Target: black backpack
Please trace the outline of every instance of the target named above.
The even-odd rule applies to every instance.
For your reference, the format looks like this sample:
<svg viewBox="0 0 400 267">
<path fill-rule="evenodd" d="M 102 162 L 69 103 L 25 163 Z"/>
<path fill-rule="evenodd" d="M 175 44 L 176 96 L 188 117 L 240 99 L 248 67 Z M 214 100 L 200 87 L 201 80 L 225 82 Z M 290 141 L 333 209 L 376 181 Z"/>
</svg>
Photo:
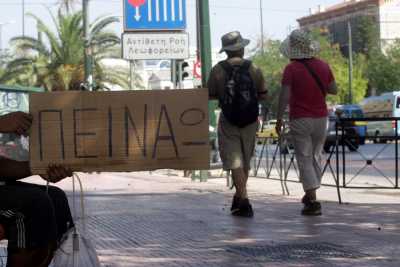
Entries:
<svg viewBox="0 0 400 267">
<path fill-rule="evenodd" d="M 259 113 L 258 102 L 258 93 L 249 71 L 251 65 L 250 61 L 245 60 L 241 65 L 231 65 L 226 61 L 222 61 L 218 64 L 225 70 L 226 74 L 225 86 L 223 95 L 219 100 L 223 115 L 230 123 L 241 128 L 242 128 L 257 121 Z"/>
</svg>

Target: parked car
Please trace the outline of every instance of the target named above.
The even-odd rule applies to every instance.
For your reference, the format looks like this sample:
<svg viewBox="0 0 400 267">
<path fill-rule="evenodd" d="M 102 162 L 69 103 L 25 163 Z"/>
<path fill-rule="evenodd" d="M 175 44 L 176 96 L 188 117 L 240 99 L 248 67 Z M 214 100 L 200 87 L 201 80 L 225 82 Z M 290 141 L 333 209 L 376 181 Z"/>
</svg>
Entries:
<svg viewBox="0 0 400 267">
<path fill-rule="evenodd" d="M 355 119 L 360 118 L 364 118 L 364 113 L 360 105 L 357 105 L 354 104 L 350 105 L 342 105 L 337 107 L 337 109 L 343 118 L 350 118 Z M 361 145 L 365 144 L 366 135 L 367 127 L 367 123 L 363 121 L 355 121 L 348 126 L 350 126 L 354 128 L 358 136 L 359 140 L 359 144 Z"/>
<path fill-rule="evenodd" d="M 324 146 L 324 151 L 327 153 L 331 152 L 331 148 L 336 145 L 336 125 L 340 116 L 343 118 L 361 118 L 363 117 L 361 108 L 356 105 L 342 105 L 344 106 L 339 106 L 329 112 L 327 127 L 327 137 Z M 341 126 L 338 130 L 339 144 L 342 144 L 342 139 L 341 137 L 344 133 L 344 143 L 350 151 L 357 151 L 360 144 L 365 144 L 365 123 L 356 121 L 354 122 L 345 122 L 343 126 L 343 131 Z"/>
</svg>

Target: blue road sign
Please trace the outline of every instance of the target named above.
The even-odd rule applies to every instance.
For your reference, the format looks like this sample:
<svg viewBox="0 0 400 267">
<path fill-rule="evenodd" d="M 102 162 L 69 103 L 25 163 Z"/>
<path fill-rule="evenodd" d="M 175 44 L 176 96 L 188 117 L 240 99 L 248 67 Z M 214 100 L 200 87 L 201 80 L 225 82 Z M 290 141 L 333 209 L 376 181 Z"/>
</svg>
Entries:
<svg viewBox="0 0 400 267">
<path fill-rule="evenodd" d="M 124 30 L 129 31 L 163 30 L 182 30 L 186 29 L 186 0 L 124 0 Z"/>
</svg>

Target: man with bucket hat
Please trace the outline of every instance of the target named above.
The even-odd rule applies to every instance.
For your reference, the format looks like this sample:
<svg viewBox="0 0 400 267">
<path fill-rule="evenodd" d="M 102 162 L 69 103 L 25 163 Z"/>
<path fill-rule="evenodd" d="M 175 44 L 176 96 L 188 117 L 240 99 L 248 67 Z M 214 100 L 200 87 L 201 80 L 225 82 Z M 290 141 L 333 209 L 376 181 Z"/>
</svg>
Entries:
<svg viewBox="0 0 400 267">
<path fill-rule="evenodd" d="M 253 210 L 248 198 L 246 187 L 250 168 L 250 160 L 254 152 L 255 144 L 255 139 L 258 123 L 258 101 L 265 98 L 267 91 L 265 87 L 264 80 L 261 70 L 257 68 L 249 61 L 244 59 L 244 48 L 251 42 L 247 39 L 244 39 L 238 31 L 233 31 L 222 36 L 222 46 L 220 53 L 225 52 L 228 58 L 218 63 L 211 71 L 208 83 L 208 87 L 210 99 L 218 99 L 222 111 L 219 119 L 218 128 L 218 138 L 219 150 L 223 165 L 224 170 L 231 171 L 234 184 L 236 191 L 232 201 L 231 214 L 235 216 L 248 217 L 253 217 Z"/>
<path fill-rule="evenodd" d="M 322 214 L 321 209 L 321 205 L 316 198 L 316 190 L 320 187 L 322 176 L 321 155 L 326 136 L 326 132 L 328 112 L 325 98 L 327 94 L 337 94 L 337 89 L 334 77 L 328 64 L 315 57 L 320 49 L 318 42 L 313 41 L 309 33 L 303 30 L 294 30 L 290 35 L 282 44 L 280 49 L 283 55 L 292 60 L 285 68 L 282 81 L 282 87 L 279 99 L 276 130 L 279 134 L 282 129 L 284 111 L 289 103 L 289 124 L 291 136 L 293 140 L 295 149 L 295 153 L 300 172 L 300 179 L 302 183 L 305 194 L 302 200 L 304 207 L 302 210 L 302 215 L 316 216 Z"/>
</svg>

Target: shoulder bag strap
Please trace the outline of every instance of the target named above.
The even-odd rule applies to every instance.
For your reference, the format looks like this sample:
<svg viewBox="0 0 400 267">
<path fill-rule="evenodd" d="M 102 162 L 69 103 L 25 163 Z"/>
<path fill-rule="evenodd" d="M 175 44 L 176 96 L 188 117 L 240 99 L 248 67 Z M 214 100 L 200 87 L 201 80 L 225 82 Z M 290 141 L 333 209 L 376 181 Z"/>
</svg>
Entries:
<svg viewBox="0 0 400 267">
<path fill-rule="evenodd" d="M 325 95 L 325 90 L 323 85 L 321 81 L 317 75 L 308 64 L 304 61 L 298 60 L 298 62 L 299 62 L 305 66 L 308 71 L 314 79 L 318 85 L 318 86 L 324 95 Z"/>
</svg>

